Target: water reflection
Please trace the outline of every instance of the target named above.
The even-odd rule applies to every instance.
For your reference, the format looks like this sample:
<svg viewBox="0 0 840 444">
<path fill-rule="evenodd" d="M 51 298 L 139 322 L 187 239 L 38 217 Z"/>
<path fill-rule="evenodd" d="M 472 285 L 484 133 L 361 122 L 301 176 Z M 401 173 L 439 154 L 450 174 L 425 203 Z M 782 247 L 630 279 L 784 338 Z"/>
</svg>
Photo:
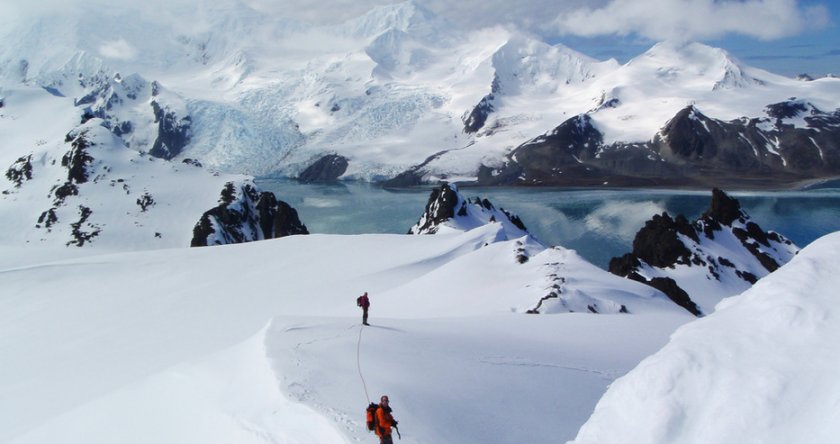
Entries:
<svg viewBox="0 0 840 444">
<path fill-rule="evenodd" d="M 610 258 L 629 252 L 636 232 L 654 215 L 667 211 L 670 215 L 683 214 L 690 219 L 696 218 L 708 208 L 711 192 L 699 191 L 514 188 L 460 188 L 465 197 L 486 197 L 495 205 L 519 215 L 532 233 L 544 243 L 573 249 L 594 264 L 606 268 Z M 396 190 L 386 189 L 366 183 L 304 184 L 286 180 L 261 179 L 256 181 L 264 190 L 270 190 L 297 209 L 302 220 L 312 233 L 356 234 L 367 233 L 405 233 L 416 223 L 423 211 L 432 186 Z M 795 192 L 754 192 L 732 193 L 741 203 L 746 212 L 764 229 L 778 231 L 802 247 L 826 233 L 840 230 L 840 188 L 822 188 Z"/>
</svg>

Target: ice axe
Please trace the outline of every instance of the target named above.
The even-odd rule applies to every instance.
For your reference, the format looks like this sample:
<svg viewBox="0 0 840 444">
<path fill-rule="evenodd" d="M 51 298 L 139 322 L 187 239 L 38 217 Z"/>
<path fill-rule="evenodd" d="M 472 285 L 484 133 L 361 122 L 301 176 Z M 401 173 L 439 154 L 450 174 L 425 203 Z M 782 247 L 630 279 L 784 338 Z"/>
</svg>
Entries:
<svg viewBox="0 0 840 444">
<path fill-rule="evenodd" d="M 397 433 L 399 441 L 400 439 L 401 441 L 401 436 L 399 430 L 396 423 L 395 425 L 394 423 L 394 428 Z"/>
</svg>

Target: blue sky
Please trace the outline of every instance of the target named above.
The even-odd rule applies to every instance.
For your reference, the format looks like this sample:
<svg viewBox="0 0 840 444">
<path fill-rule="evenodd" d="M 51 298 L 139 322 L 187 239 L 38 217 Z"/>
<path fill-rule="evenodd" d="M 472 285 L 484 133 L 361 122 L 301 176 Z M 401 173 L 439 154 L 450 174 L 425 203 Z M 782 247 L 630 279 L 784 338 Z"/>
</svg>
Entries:
<svg viewBox="0 0 840 444">
<path fill-rule="evenodd" d="M 790 76 L 806 73 L 816 77 L 832 73 L 840 76 L 840 25 L 836 22 L 840 16 L 840 1 L 835 0 L 830 2 L 797 2 L 800 7 L 820 6 L 825 14 L 824 21 L 805 27 L 791 35 L 766 39 L 762 39 L 736 32 L 728 32 L 716 38 L 692 38 L 709 45 L 725 49 L 744 63 L 779 74 Z M 623 63 L 652 46 L 658 40 L 633 33 L 629 35 L 607 34 L 589 37 L 570 35 L 556 36 L 548 39 L 554 43 L 562 43 L 597 59 L 614 58 Z"/>
</svg>

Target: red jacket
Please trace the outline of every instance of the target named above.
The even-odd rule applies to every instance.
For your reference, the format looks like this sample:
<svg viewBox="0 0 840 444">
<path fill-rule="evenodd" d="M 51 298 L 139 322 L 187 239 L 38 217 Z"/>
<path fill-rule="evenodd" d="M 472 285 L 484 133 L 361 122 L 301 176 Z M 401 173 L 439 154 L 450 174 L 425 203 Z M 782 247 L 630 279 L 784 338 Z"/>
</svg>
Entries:
<svg viewBox="0 0 840 444">
<path fill-rule="evenodd" d="M 385 407 L 381 406 L 376 410 L 377 423 L 376 421 L 377 426 L 375 431 L 378 436 L 390 436 L 392 432 L 391 429 L 396 423 L 391 413 L 391 407 Z"/>
<path fill-rule="evenodd" d="M 357 298 L 357 305 L 363 308 L 368 308 L 370 305 L 370 303 L 367 295 L 363 295 Z"/>
</svg>

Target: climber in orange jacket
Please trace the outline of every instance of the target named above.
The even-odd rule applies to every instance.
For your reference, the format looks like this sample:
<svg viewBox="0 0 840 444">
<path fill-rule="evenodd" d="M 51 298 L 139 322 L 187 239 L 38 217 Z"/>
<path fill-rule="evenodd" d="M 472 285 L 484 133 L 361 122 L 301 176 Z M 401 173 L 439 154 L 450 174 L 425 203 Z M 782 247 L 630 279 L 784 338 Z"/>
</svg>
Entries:
<svg viewBox="0 0 840 444">
<path fill-rule="evenodd" d="M 375 431 L 380 440 L 380 444 L 393 444 L 392 434 L 392 427 L 396 427 L 398 423 L 391 414 L 392 410 L 389 406 L 389 399 L 387 395 L 383 395 L 380 400 L 379 408 L 376 411 L 376 426 Z"/>
</svg>

